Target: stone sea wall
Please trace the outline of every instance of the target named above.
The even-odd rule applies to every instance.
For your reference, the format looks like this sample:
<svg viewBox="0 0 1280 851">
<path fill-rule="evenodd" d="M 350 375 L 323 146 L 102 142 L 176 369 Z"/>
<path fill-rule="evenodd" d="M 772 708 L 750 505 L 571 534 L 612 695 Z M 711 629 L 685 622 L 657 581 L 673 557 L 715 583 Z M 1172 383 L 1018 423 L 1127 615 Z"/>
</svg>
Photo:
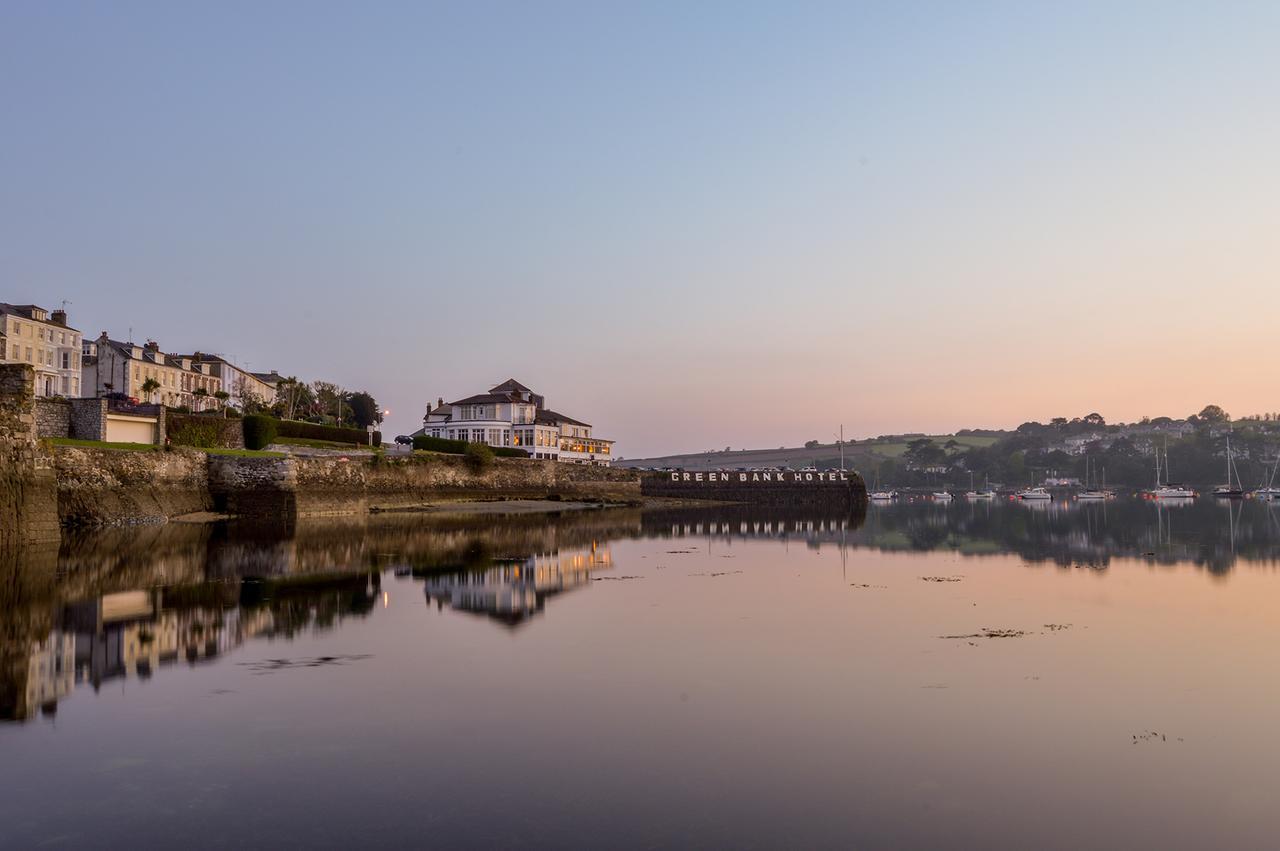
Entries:
<svg viewBox="0 0 1280 851">
<path fill-rule="evenodd" d="M 213 509 L 214 501 L 209 489 L 209 456 L 197 450 L 184 450 L 139 452 L 60 446 L 55 451 L 57 482 L 57 507 L 62 523 L 69 526 L 96 526 L 162 522 L 171 517 Z"/>
<path fill-rule="evenodd" d="M 497 459 L 484 470 L 474 470 L 463 457 L 420 455 L 407 459 L 363 457 L 294 457 L 280 458 L 215 455 L 175 446 L 168 451 L 139 452 L 60 446 L 56 450 L 58 511 L 65 526 L 93 526 L 156 522 L 191 512 L 216 511 L 251 519 L 278 521 L 300 517 L 367 513 L 371 511 L 408 509 L 451 500 L 534 498 L 542 499 L 632 501 L 640 499 L 639 479 L 630 471 L 518 459 Z"/>
<path fill-rule="evenodd" d="M 25 364 L 0 364 L 0 545 L 4 547 L 57 539 L 59 534 L 54 478 L 50 456 L 37 441 L 37 431 L 33 367 Z"/>
</svg>

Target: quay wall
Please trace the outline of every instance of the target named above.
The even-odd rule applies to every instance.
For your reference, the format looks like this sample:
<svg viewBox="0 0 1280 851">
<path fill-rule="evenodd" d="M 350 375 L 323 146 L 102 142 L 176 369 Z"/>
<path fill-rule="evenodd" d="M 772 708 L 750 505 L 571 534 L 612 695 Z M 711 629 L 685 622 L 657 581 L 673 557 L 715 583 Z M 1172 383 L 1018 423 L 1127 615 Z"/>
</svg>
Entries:
<svg viewBox="0 0 1280 851">
<path fill-rule="evenodd" d="M 38 441 L 38 428 L 34 389 L 34 368 L 26 364 L 0 364 L 0 546 L 6 547 L 57 540 L 59 535 L 55 481 L 51 455 Z"/>
<path fill-rule="evenodd" d="M 195 450 L 153 451 L 138 452 L 58 445 L 55 449 L 57 485 L 57 510 L 62 523 L 69 526 L 107 526 L 165 522 L 170 517 L 213 509 L 213 500 L 208 484 L 209 455 Z"/>
<path fill-rule="evenodd" d="M 786 506 L 807 505 L 851 505 L 867 500 L 865 482 L 858 473 L 837 471 L 808 472 L 709 471 L 646 474 L 641 480 L 641 491 L 646 496 L 693 500 L 711 500 L 728 502 Z"/>
<path fill-rule="evenodd" d="M 68 526 L 100 526 L 158 522 L 192 512 L 216 511 L 254 520 L 289 521 L 300 517 L 367 513 L 372 511 L 413 509 L 444 501 L 524 498 L 578 500 L 634 501 L 641 499 L 639 479 L 631 471 L 520 459 L 497 459 L 483 470 L 476 470 L 459 456 L 418 455 L 405 459 L 370 456 L 270 457 L 221 455 L 172 446 L 169 451 L 135 452 L 58 445 L 56 449 L 57 507 L 62 523 Z"/>
</svg>

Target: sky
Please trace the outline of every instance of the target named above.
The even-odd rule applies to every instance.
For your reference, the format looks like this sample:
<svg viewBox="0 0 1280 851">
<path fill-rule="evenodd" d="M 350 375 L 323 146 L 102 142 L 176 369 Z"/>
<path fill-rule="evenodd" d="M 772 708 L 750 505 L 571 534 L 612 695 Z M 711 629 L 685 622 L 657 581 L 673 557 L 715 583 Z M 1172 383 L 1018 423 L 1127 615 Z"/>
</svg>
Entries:
<svg viewBox="0 0 1280 851">
<path fill-rule="evenodd" d="M 89 335 L 156 340 L 167 350 L 220 352 L 249 367 L 368 390 L 391 412 L 384 433 L 417 429 L 427 400 L 461 398 L 513 377 L 544 394 L 552 408 L 593 424 L 623 458 L 713 448 L 768 447 L 906 431 L 943 432 L 1100 412 L 1111 421 L 1193 413 L 1213 401 L 1235 415 L 1280 410 L 1275 338 L 1280 320 L 1280 50 L 1280 3 L 890 3 L 886 2 L 46 3 L 0 3 L 0 300 L 68 307 L 71 323 Z"/>
</svg>

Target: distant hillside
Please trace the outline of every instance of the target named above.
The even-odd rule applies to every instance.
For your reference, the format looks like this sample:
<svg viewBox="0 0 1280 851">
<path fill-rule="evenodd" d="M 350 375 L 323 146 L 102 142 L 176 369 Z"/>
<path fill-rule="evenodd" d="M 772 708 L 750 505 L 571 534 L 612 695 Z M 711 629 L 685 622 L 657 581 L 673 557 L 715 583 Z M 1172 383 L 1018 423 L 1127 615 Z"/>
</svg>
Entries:
<svg viewBox="0 0 1280 851">
<path fill-rule="evenodd" d="M 778 467 L 797 468 L 813 466 L 819 469 L 835 469 L 840 467 L 840 446 L 834 442 L 815 446 L 787 447 L 763 449 L 724 450 L 620 460 L 615 462 L 615 466 L 634 468 L 676 468 L 695 470 Z M 846 441 L 844 448 L 846 468 L 867 471 L 874 469 L 880 461 L 901 457 L 907 450 L 909 441 L 926 436 L 941 446 L 953 441 L 964 449 L 990 446 L 1006 432 L 984 432 L 982 436 L 966 435 L 895 435 L 857 441 Z"/>
</svg>

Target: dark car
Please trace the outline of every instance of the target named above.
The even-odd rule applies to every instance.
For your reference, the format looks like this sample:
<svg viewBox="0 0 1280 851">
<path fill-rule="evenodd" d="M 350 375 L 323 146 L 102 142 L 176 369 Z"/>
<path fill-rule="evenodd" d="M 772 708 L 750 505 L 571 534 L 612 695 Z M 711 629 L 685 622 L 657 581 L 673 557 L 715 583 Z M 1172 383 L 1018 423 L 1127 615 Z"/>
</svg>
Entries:
<svg viewBox="0 0 1280 851">
<path fill-rule="evenodd" d="M 413 440 L 410 436 L 404 435 L 400 435 L 395 438 L 395 443 L 399 444 L 408 445 L 412 445 Z"/>
<path fill-rule="evenodd" d="M 104 398 L 108 400 L 132 405 L 136 405 L 140 404 L 140 400 L 122 392 L 112 392 L 104 395 Z"/>
</svg>

